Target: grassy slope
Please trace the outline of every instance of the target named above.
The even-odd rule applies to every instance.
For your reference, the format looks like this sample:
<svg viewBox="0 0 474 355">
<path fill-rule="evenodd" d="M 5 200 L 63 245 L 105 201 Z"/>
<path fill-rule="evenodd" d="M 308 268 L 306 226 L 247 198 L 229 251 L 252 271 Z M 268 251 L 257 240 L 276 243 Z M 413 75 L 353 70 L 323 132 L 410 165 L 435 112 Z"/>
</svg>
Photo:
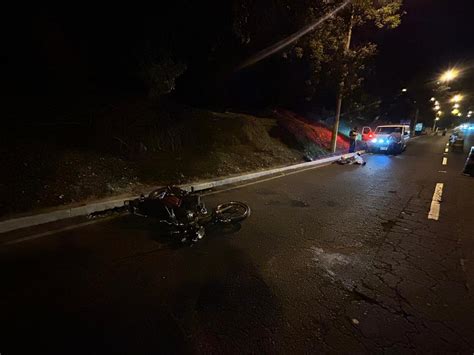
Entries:
<svg viewBox="0 0 474 355">
<path fill-rule="evenodd" d="M 247 115 L 231 113 L 215 113 L 195 110 L 193 120 L 187 127 L 192 138 L 189 142 L 184 142 L 181 149 L 174 154 L 165 153 L 151 154 L 147 156 L 148 162 L 142 166 L 153 167 L 149 160 L 156 160 L 157 164 L 169 156 L 174 162 L 173 169 L 168 169 L 169 174 L 173 172 L 183 175 L 189 179 L 194 177 L 207 178 L 227 175 L 295 162 L 301 159 L 301 153 L 289 147 L 277 138 L 272 136 L 278 125 L 276 119 L 258 118 Z M 161 177 L 158 171 L 149 171 L 141 176 L 145 179 L 154 180 Z M 175 179 L 180 176 L 169 176 Z"/>
<path fill-rule="evenodd" d="M 148 149 L 147 153 L 138 155 L 126 160 L 99 150 L 68 147 L 52 142 L 32 142 L 25 140 L 21 144 L 9 147 L 2 152 L 2 164 L 5 168 L 0 176 L 0 216 L 89 200 L 123 193 L 143 191 L 147 189 L 146 185 L 175 184 L 201 179 L 224 176 L 302 161 L 302 150 L 291 148 L 280 139 L 277 119 L 255 117 L 247 115 L 231 113 L 216 113 L 205 111 L 193 110 L 188 112 L 192 119 L 176 123 L 173 141 L 177 142 L 175 149 Z M 145 143 L 151 145 L 152 137 L 145 137 Z"/>
<path fill-rule="evenodd" d="M 225 176 L 302 162 L 304 159 L 327 155 L 331 133 L 330 129 L 322 124 L 312 123 L 288 111 L 278 111 L 275 118 L 264 118 L 234 113 L 220 113 L 192 109 L 160 112 L 143 100 L 118 106 L 96 117 L 94 127 L 83 126 L 80 131 L 48 127 L 42 131 L 32 130 L 22 133 L 21 139 L 12 138 L 9 142 L 0 146 L 0 163 L 2 167 L 0 174 L 0 218 L 14 213 L 33 211 L 56 206 L 82 202 L 124 193 L 137 193 L 148 190 L 151 186 L 182 183 Z M 338 149 L 347 149 L 348 144 L 347 137 L 338 135 Z"/>
<path fill-rule="evenodd" d="M 306 157 L 315 158 L 329 154 L 332 134 L 332 129 L 322 123 L 316 122 L 310 122 L 304 118 L 292 112 L 284 110 L 280 110 L 276 113 L 279 118 L 279 124 L 284 132 L 283 136 L 292 139 L 294 143 L 289 145 L 298 147 L 299 150 L 303 151 Z M 337 151 L 346 151 L 349 147 L 349 138 L 342 134 L 339 134 L 336 141 Z"/>
</svg>

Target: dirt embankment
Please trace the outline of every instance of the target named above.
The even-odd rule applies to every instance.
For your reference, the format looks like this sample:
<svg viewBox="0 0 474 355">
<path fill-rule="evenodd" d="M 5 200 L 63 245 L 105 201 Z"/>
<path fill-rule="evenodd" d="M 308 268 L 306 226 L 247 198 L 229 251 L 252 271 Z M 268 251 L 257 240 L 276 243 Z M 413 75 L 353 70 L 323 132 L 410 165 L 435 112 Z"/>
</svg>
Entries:
<svg viewBox="0 0 474 355">
<path fill-rule="evenodd" d="M 198 110 L 186 110 L 170 118 L 158 120 L 153 107 L 133 106 L 119 107 L 105 114 L 94 127 L 68 130 L 56 130 L 46 127 L 22 135 L 20 139 L 5 139 L 1 149 L 2 169 L 0 176 L 0 218 L 17 213 L 34 211 L 53 206 L 72 204 L 94 199 L 125 193 L 145 191 L 150 186 L 165 184 L 178 184 L 201 179 L 220 177 L 300 162 L 307 156 L 313 157 L 326 155 L 330 137 L 328 128 L 317 124 L 311 124 L 288 112 L 279 112 L 273 119 L 234 113 L 220 113 Z M 341 136 L 338 141 L 338 146 L 344 150 L 346 142 Z"/>
</svg>

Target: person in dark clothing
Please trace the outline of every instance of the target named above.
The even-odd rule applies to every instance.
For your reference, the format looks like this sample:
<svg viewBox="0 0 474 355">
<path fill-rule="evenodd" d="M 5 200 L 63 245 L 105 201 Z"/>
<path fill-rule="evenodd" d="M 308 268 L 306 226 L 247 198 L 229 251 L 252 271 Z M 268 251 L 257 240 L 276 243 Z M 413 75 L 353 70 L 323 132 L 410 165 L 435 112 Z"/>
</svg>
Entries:
<svg viewBox="0 0 474 355">
<path fill-rule="evenodd" d="M 358 127 L 355 127 L 350 131 L 349 136 L 350 142 L 349 153 L 351 153 L 355 152 L 356 146 L 356 140 L 358 135 L 357 128 Z"/>
</svg>

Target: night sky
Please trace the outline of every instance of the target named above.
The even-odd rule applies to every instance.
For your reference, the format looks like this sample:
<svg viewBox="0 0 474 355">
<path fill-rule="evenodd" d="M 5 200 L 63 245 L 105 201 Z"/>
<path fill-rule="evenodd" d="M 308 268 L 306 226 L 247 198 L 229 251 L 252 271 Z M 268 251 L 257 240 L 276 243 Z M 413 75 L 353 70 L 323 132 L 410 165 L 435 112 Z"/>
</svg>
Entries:
<svg viewBox="0 0 474 355">
<path fill-rule="evenodd" d="M 14 97 L 19 95 L 40 96 L 53 87 L 59 92 L 85 92 L 101 87 L 105 90 L 139 89 L 134 73 L 127 72 L 134 62 L 134 48 L 144 33 L 150 32 L 147 12 L 155 14 L 159 9 L 146 9 L 133 5 L 112 8 L 95 8 L 31 9 L 27 13 L 20 9 L 10 12 L 4 11 L 2 25 L 2 43 L 6 60 L 0 71 L 2 76 L 2 97 Z M 405 0 L 405 12 L 401 26 L 394 30 L 369 31 L 354 34 L 376 42 L 379 46 L 379 54 L 375 61 L 374 75 L 367 80 L 367 89 L 387 100 L 406 86 L 414 92 L 422 88 L 427 89 L 422 95 L 429 95 L 428 83 L 446 68 L 456 65 L 469 69 L 474 57 L 474 0 Z M 162 21 L 156 21 L 151 25 L 175 26 L 176 37 L 166 39 L 176 44 L 178 53 L 184 48 L 189 49 L 187 55 L 200 65 L 199 58 L 208 55 L 210 46 L 205 37 L 214 34 L 214 28 L 231 28 L 230 17 L 222 2 L 217 2 L 209 8 L 215 8 L 220 17 L 203 10 L 199 14 L 199 6 L 190 2 L 188 13 L 170 5 L 161 14 Z M 465 71 L 463 79 L 457 82 L 458 89 L 467 92 L 474 90 L 472 82 L 474 68 Z M 187 46 L 180 47 L 181 38 L 188 40 Z M 122 77 L 117 81 L 117 74 L 120 70 Z M 249 53 L 241 53 L 242 59 Z M 194 36 L 190 41 L 187 34 Z M 258 66 L 266 66 L 265 61 Z"/>
<path fill-rule="evenodd" d="M 379 44 L 380 53 L 377 59 L 377 73 L 383 81 L 383 86 L 390 90 L 396 91 L 401 87 L 418 86 L 435 79 L 441 72 L 449 67 L 457 65 L 468 67 L 474 58 L 474 0 L 405 0 L 405 6 L 406 15 L 402 18 L 402 23 L 397 29 L 378 33 L 376 40 Z M 474 71 L 468 71 L 465 78 L 474 77 Z"/>
</svg>

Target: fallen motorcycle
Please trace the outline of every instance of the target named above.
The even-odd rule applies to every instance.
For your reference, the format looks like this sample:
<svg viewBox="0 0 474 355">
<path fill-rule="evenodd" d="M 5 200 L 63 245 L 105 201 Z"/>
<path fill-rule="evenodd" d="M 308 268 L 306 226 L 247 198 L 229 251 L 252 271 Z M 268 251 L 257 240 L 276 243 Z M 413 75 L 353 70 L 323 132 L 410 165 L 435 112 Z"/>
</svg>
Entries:
<svg viewBox="0 0 474 355">
<path fill-rule="evenodd" d="M 241 202 L 232 201 L 221 204 L 216 207 L 210 212 L 207 210 L 199 195 L 191 193 L 174 186 L 167 186 L 153 191 L 147 196 L 142 195 L 140 198 L 125 202 L 129 212 L 138 216 L 155 218 L 158 222 L 171 228 L 170 234 L 178 235 L 182 242 L 195 242 L 201 239 L 205 236 L 207 226 L 213 224 L 236 224 L 250 216 L 251 211 L 249 206 Z"/>
</svg>

